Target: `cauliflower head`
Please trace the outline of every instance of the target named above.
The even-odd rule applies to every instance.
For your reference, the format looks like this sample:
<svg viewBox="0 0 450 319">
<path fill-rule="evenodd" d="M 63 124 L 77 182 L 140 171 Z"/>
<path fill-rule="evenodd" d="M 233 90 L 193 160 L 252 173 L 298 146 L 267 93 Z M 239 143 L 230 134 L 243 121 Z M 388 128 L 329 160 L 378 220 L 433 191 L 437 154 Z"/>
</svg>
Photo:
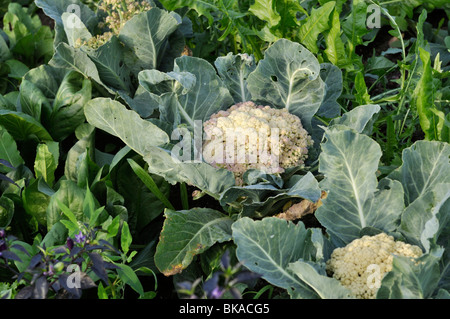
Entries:
<svg viewBox="0 0 450 319">
<path fill-rule="evenodd" d="M 414 258 L 419 258 L 422 254 L 421 247 L 394 240 L 394 238 L 384 233 L 373 236 L 364 236 L 351 242 L 345 247 L 335 249 L 327 263 L 326 268 L 329 273 L 351 291 L 356 298 L 365 299 L 375 299 L 379 286 L 373 283 L 373 275 L 375 271 L 379 271 L 379 276 L 378 280 L 381 280 L 385 274 L 392 270 L 393 255 L 397 255 Z"/>
<path fill-rule="evenodd" d="M 209 120 L 204 123 L 205 141 L 203 145 L 203 159 L 215 167 L 224 168 L 233 172 L 238 186 L 243 184 L 242 177 L 244 172 L 250 169 L 257 169 L 264 170 L 271 174 L 284 172 L 285 168 L 302 165 L 307 157 L 308 149 L 314 142 L 303 127 L 300 119 L 285 109 L 277 109 L 266 106 L 257 105 L 253 102 L 249 101 L 233 105 L 227 110 L 212 115 Z"/>
</svg>

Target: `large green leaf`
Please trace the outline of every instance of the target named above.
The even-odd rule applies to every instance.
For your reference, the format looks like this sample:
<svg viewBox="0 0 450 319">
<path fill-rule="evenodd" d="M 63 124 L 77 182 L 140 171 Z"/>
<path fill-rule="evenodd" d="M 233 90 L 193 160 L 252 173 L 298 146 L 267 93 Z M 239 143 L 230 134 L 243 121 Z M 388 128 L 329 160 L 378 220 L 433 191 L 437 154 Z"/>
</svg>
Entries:
<svg viewBox="0 0 450 319">
<path fill-rule="evenodd" d="M 219 75 L 227 87 L 233 97 L 235 103 L 250 101 L 251 99 L 251 95 L 247 87 L 247 79 L 250 73 L 253 72 L 256 67 L 255 61 L 253 56 L 251 56 L 242 54 L 234 55 L 231 52 L 227 55 L 216 59 L 214 63 L 217 69 Z"/>
<path fill-rule="evenodd" d="M 148 11 L 135 16 L 124 25 L 120 32 L 119 38 L 130 51 L 126 53 L 125 61 L 130 70 L 137 74 L 139 71 L 147 69 L 156 69 L 162 61 L 168 45 L 168 37 L 178 28 L 178 21 L 174 16 L 165 11 L 158 8 L 153 8 Z"/>
<path fill-rule="evenodd" d="M 86 217 L 83 212 L 83 202 L 86 194 L 86 190 L 79 188 L 75 182 L 68 180 L 61 180 L 59 189 L 50 197 L 49 204 L 46 211 L 47 228 L 49 232 L 57 222 L 62 219 L 63 214 L 61 213 L 61 209 L 58 204 L 58 200 L 60 202 L 69 208 L 75 216 L 78 221 L 86 221 Z"/>
<path fill-rule="evenodd" d="M 404 196 L 406 207 L 417 199 L 433 189 L 437 185 L 441 183 L 450 183 L 450 166 L 449 162 L 450 150 L 450 145 L 444 142 L 430 141 L 417 141 L 410 147 L 403 150 L 402 155 L 403 164 L 388 176 L 391 179 L 400 181 L 404 189 Z"/>
<path fill-rule="evenodd" d="M 313 116 L 318 110 L 321 104 L 325 94 L 325 86 L 320 76 L 320 64 L 314 55 L 300 44 L 288 40 L 282 39 L 276 42 L 265 51 L 264 59 L 260 61 L 256 69 L 248 77 L 248 89 L 251 93 L 253 100 L 263 103 L 267 103 L 278 108 L 287 108 L 289 112 L 298 116 L 302 121 L 303 126 L 308 130 L 311 130 L 311 120 Z"/>
<path fill-rule="evenodd" d="M 150 122 L 142 119 L 135 111 L 129 110 L 119 102 L 106 98 L 97 98 L 88 102 L 85 107 L 85 113 L 87 121 L 94 126 L 108 133 L 121 139 L 131 148 L 139 154 L 144 156 L 150 152 L 153 146 L 159 146 L 169 143 L 169 138 L 165 132 Z"/>
<path fill-rule="evenodd" d="M 306 229 L 302 221 L 296 225 L 290 222 L 273 217 L 268 217 L 259 221 L 255 221 L 249 218 L 245 217 L 238 220 L 232 225 L 233 239 L 237 247 L 236 253 L 239 260 L 247 268 L 253 272 L 260 274 L 266 280 L 270 283 L 288 290 L 293 296 L 304 298 L 318 298 L 319 296 L 288 267 L 290 263 L 294 263 L 300 259 L 307 260 L 311 260 L 311 255 L 313 251 L 313 246 L 311 242 L 311 229 Z"/>
<path fill-rule="evenodd" d="M 107 89 L 109 93 L 114 93 L 114 91 L 110 89 L 103 83 L 100 77 L 99 72 L 95 64 L 89 57 L 85 52 L 78 48 L 71 47 L 66 43 L 62 42 L 56 47 L 54 56 L 52 58 L 49 62 L 49 66 L 50 65 L 57 68 L 63 68 L 75 70 L 83 75 L 87 78 L 91 79 L 102 86 Z"/>
<path fill-rule="evenodd" d="M 320 107 L 316 115 L 322 116 L 328 118 L 333 118 L 341 114 L 341 108 L 337 100 L 342 94 L 343 86 L 342 71 L 336 66 L 332 64 L 328 63 L 322 63 L 321 65 L 320 76 L 325 84 L 325 95 Z"/>
<path fill-rule="evenodd" d="M 46 144 L 38 144 L 36 154 L 36 159 L 34 165 L 34 170 L 37 178 L 42 177 L 46 183 L 52 186 L 55 179 L 55 172 L 58 164 L 58 160 L 49 149 L 49 146 Z"/>
<path fill-rule="evenodd" d="M 297 275 L 300 279 L 306 283 L 318 294 L 321 299 L 342 299 L 349 298 L 350 292 L 348 289 L 341 285 L 339 281 L 334 278 L 327 277 L 325 273 L 319 273 L 317 269 L 311 264 L 303 261 L 297 261 L 288 265 L 288 269 Z"/>
<path fill-rule="evenodd" d="M 26 113 L 34 118 L 38 121 L 41 121 L 41 113 L 49 113 L 51 109 L 49 102 L 42 92 L 31 82 L 25 79 L 21 83 L 20 88 L 20 92 L 19 96 L 20 104 L 22 112 Z"/>
<path fill-rule="evenodd" d="M 316 212 L 316 217 L 323 226 L 327 228 L 327 232 L 331 233 L 338 237 L 343 243 L 347 243 L 359 237 L 360 231 L 366 227 L 373 227 L 388 232 L 395 230 L 404 207 L 403 196 L 403 190 L 400 182 L 388 179 L 383 179 L 378 183 L 376 173 L 381 155 L 381 150 L 379 145 L 367 136 L 348 129 L 340 129 L 332 126 L 325 133 L 325 141 L 322 145 L 322 152 L 319 158 L 319 169 L 325 176 L 320 185 L 328 194 L 322 205 Z"/>
<path fill-rule="evenodd" d="M 121 90 L 129 94 L 131 90 L 131 84 L 130 71 L 124 62 L 124 55 L 122 45 L 116 36 L 112 36 L 110 40 L 94 51 L 89 51 L 89 56 L 96 66 L 100 77 L 104 84 L 115 90 Z"/>
<path fill-rule="evenodd" d="M 408 206 L 402 215 L 401 224 L 399 230 L 407 239 L 409 243 L 417 245 L 421 247 L 428 252 L 432 246 L 437 242 L 441 233 L 448 228 L 450 220 L 450 183 L 439 183 L 425 193 Z M 443 243 L 446 244 L 444 237 Z"/>
<path fill-rule="evenodd" d="M 45 140 L 52 140 L 51 136 L 41 123 L 31 116 L 25 113 L 8 110 L 0 110 L 0 124 L 13 136 L 16 141 L 20 140 L 37 139 L 42 141 Z"/>
<path fill-rule="evenodd" d="M 63 26 L 63 21 L 62 17 L 64 12 L 71 13 L 75 13 L 88 28 L 89 30 L 93 30 L 97 26 L 98 22 L 97 18 L 92 10 L 85 4 L 78 0 L 36 0 L 35 2 L 37 6 L 43 10 L 45 14 L 54 20 L 57 25 Z"/>
<path fill-rule="evenodd" d="M 428 254 L 424 255 L 416 261 L 414 261 L 407 257 L 398 256 L 394 256 L 392 270 L 382 279 L 380 288 L 377 293 L 377 299 L 424 299 L 433 298 L 436 291 L 437 291 L 441 273 L 439 263 L 442 258 L 444 249 L 438 248 L 433 250 Z"/>
<path fill-rule="evenodd" d="M 85 118 L 83 110 L 85 103 L 91 99 L 91 95 L 92 85 L 91 81 L 78 72 L 69 69 L 52 67 L 48 65 L 44 65 L 37 68 L 30 70 L 25 76 L 21 87 L 20 98 L 23 109 L 25 103 L 35 105 L 34 108 L 42 108 L 41 122 L 46 128 L 55 140 L 61 141 L 74 132 L 79 125 L 85 122 Z M 30 83 L 25 86 L 24 83 Z"/>
<path fill-rule="evenodd" d="M 356 131 L 363 134 L 370 135 L 372 132 L 373 124 L 375 120 L 375 114 L 379 113 L 381 109 L 379 105 L 369 104 L 371 105 L 364 105 L 358 106 L 349 111 L 345 113 L 340 117 L 332 120 L 329 125 L 343 125 Z"/>
<path fill-rule="evenodd" d="M 15 141 L 11 135 L 9 134 L 7 130 L 0 125 L 0 159 L 8 161 L 13 167 L 18 167 L 19 165 L 25 163 L 18 149 Z M 3 171 L 4 166 L 2 164 L 0 171 Z"/>
<path fill-rule="evenodd" d="M 44 182 L 42 178 L 38 178 L 30 183 L 24 190 L 22 193 L 23 206 L 26 212 L 32 216 L 35 217 L 39 224 L 43 226 L 47 225 L 46 221 L 47 219 L 46 212 L 50 201 L 50 197 L 54 194 L 54 191 Z"/>
<path fill-rule="evenodd" d="M 448 213 L 450 210 L 450 165 L 449 161 L 450 151 L 450 146 L 446 142 L 428 141 L 418 141 L 410 147 L 404 150 L 402 156 L 403 164 L 398 169 L 391 173 L 388 177 L 399 181 L 403 184 L 404 192 L 404 197 L 407 207 L 402 215 L 401 224 L 399 229 L 402 233 L 410 242 L 420 246 L 427 252 L 432 246 L 432 245 L 439 241 L 439 235 L 447 229 L 450 221 L 450 217 Z M 445 242 L 445 238 L 441 241 Z"/>
<path fill-rule="evenodd" d="M 176 274 L 180 272 L 190 264 L 194 256 L 200 254 L 213 245 L 218 242 L 223 242 L 231 240 L 231 231 L 232 219 L 220 212 L 207 208 L 195 208 L 185 211 L 175 211 L 167 209 L 165 213 L 166 218 L 155 255 L 155 263 L 159 270 L 167 276 Z"/>
<path fill-rule="evenodd" d="M 212 196 L 218 198 L 220 194 L 230 187 L 235 185 L 235 181 L 233 173 L 224 169 L 217 169 L 206 163 L 200 162 L 182 162 L 173 157 L 168 150 L 154 147 L 144 156 L 144 160 L 147 162 L 149 172 L 164 177 L 169 183 L 174 184 L 178 182 L 183 182 L 197 187 Z"/>
<path fill-rule="evenodd" d="M 161 97 L 165 103 L 161 102 L 160 109 L 164 120 L 175 125 L 182 123 L 187 124 L 193 129 L 195 126 L 194 121 L 199 120 L 207 120 L 212 114 L 233 104 L 233 100 L 229 92 L 217 74 L 213 66 L 205 60 L 198 58 L 186 56 L 175 59 L 174 71 L 170 72 L 165 75 L 147 71 L 140 74 L 141 85 L 151 93 Z M 166 94 L 173 91 L 172 95 Z"/>
</svg>

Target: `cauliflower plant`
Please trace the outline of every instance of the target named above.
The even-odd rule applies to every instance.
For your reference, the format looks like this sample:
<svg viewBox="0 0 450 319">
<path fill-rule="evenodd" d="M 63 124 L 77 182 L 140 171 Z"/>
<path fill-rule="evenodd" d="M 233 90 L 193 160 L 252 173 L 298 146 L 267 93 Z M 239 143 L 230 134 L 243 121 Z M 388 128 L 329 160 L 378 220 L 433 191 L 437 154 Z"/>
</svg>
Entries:
<svg viewBox="0 0 450 319">
<path fill-rule="evenodd" d="M 364 236 L 353 241 L 344 247 L 335 249 L 327 263 L 327 271 L 332 274 L 334 278 L 338 279 L 345 287 L 349 288 L 356 298 L 365 299 L 375 299 L 379 286 L 373 282 L 374 275 L 377 271 L 379 275 L 377 279 L 379 282 L 387 272 L 392 271 L 393 255 L 397 255 L 414 258 L 419 258 L 422 254 L 422 250 L 417 246 L 394 240 L 394 238 L 384 233 L 373 236 Z"/>
<path fill-rule="evenodd" d="M 227 110 L 213 114 L 209 120 L 204 123 L 204 129 L 206 136 L 206 140 L 203 145 L 203 156 L 205 161 L 216 167 L 224 168 L 234 173 L 238 186 L 243 184 L 242 177 L 244 172 L 250 169 L 260 169 L 272 173 L 283 173 L 285 168 L 302 165 L 307 157 L 308 149 L 314 142 L 303 127 L 300 119 L 285 109 L 276 109 L 269 106 L 260 106 L 250 101 L 235 104 Z"/>
</svg>

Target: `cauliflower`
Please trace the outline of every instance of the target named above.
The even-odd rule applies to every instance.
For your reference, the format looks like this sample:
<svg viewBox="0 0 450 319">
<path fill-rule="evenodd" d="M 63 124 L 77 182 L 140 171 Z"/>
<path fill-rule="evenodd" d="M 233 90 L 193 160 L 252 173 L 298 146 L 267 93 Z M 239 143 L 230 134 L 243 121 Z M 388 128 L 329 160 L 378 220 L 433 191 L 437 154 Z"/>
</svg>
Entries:
<svg viewBox="0 0 450 319">
<path fill-rule="evenodd" d="M 205 161 L 216 167 L 224 168 L 234 173 L 238 186 L 243 184 L 242 177 L 244 172 L 250 169 L 257 169 L 264 170 L 271 174 L 284 172 L 285 168 L 302 165 L 307 157 L 308 149 L 314 142 L 303 127 L 300 119 L 285 109 L 276 109 L 269 106 L 258 106 L 252 101 L 235 104 L 227 110 L 213 114 L 209 120 L 204 123 L 204 130 L 206 137 L 203 147 L 203 156 Z"/>
<path fill-rule="evenodd" d="M 327 270 L 332 276 L 340 281 L 345 287 L 349 288 L 356 298 L 365 299 L 374 299 L 378 290 L 379 285 L 373 283 L 373 275 L 378 271 L 379 277 L 377 279 L 379 283 L 385 274 L 392 270 L 393 255 L 397 255 L 414 258 L 419 258 L 422 254 L 422 250 L 417 246 L 398 241 L 394 241 L 394 238 L 384 233 L 373 236 L 364 236 L 353 241 L 344 247 L 335 249 L 327 263 Z"/>
</svg>

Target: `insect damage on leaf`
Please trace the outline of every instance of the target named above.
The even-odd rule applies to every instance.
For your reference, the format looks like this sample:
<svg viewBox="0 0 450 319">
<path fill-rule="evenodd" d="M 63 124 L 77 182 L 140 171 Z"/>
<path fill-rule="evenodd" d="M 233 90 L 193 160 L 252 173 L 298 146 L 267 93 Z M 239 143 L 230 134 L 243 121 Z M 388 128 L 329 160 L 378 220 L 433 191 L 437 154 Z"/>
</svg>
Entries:
<svg viewBox="0 0 450 319">
<path fill-rule="evenodd" d="M 298 203 L 292 205 L 282 212 L 274 216 L 275 217 L 289 221 L 293 221 L 299 219 L 300 219 L 306 215 L 314 213 L 318 207 L 322 206 L 322 199 L 325 199 L 327 197 L 327 193 L 323 190 L 321 193 L 321 198 L 315 203 L 309 200 L 305 199 Z"/>
</svg>

